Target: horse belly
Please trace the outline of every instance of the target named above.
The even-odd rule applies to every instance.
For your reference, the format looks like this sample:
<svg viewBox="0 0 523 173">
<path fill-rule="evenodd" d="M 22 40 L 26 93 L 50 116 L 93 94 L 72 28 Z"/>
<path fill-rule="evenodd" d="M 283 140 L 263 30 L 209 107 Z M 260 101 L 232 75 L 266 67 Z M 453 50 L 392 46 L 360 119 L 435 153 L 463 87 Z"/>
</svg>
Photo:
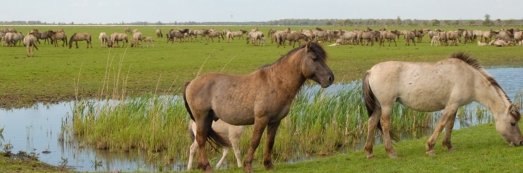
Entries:
<svg viewBox="0 0 523 173">
<path fill-rule="evenodd" d="M 254 112 L 252 108 L 250 106 L 240 103 L 240 100 L 236 100 L 234 101 L 228 100 L 230 101 L 219 101 L 214 103 L 212 109 L 218 118 L 230 124 L 237 125 L 249 125 L 254 124 Z"/>
<path fill-rule="evenodd" d="M 403 92 L 399 95 L 397 101 L 408 107 L 418 111 L 431 112 L 440 110 L 444 108 L 448 102 L 450 93 L 446 92 L 446 90 L 440 90 L 443 86 L 425 86 L 421 87 L 417 87 L 420 88 L 412 90 Z"/>
</svg>

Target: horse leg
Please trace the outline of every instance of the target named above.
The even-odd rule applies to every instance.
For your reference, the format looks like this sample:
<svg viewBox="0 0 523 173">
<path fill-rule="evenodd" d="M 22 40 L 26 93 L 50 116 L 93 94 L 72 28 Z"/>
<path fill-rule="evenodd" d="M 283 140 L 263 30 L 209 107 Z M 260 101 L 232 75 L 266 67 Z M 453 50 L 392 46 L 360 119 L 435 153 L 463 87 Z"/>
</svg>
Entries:
<svg viewBox="0 0 523 173">
<path fill-rule="evenodd" d="M 390 117 L 392 110 L 391 106 L 386 106 L 382 107 L 382 114 L 380 119 L 382 130 L 382 132 L 385 149 L 388 154 L 389 158 L 391 158 L 393 159 L 397 157 L 396 154 L 395 150 L 393 149 L 392 142 L 390 134 Z"/>
<path fill-rule="evenodd" d="M 205 150 L 205 146 L 207 139 L 208 133 L 208 129 L 211 128 L 212 121 L 212 117 L 208 116 L 205 116 L 209 113 L 201 114 L 195 114 L 198 112 L 192 112 L 194 113 L 194 117 L 198 117 L 201 119 L 195 119 L 196 127 L 197 125 L 196 135 L 196 139 L 198 146 L 199 158 L 199 162 L 198 167 L 202 169 L 206 172 L 212 172 L 212 169 L 207 158 Z"/>
<path fill-rule="evenodd" d="M 447 147 L 448 151 L 451 151 L 452 149 L 451 139 L 451 135 L 455 120 L 456 114 L 456 112 L 452 112 L 454 113 L 451 113 L 447 123 L 445 127 L 445 136 L 443 140 L 442 145 Z"/>
<path fill-rule="evenodd" d="M 196 152 L 198 145 L 196 140 L 195 140 L 190 147 L 189 153 L 189 157 L 188 162 L 187 169 L 190 170 L 192 169 L 192 166 L 194 155 Z"/>
<path fill-rule="evenodd" d="M 216 169 L 217 168 L 221 167 L 222 164 L 224 160 L 225 160 L 228 153 L 229 149 L 228 147 L 223 147 L 222 157 L 220 159 L 216 165 Z"/>
<path fill-rule="evenodd" d="M 271 156 L 273 149 L 276 133 L 278 128 L 280 124 L 280 121 L 279 121 L 269 124 L 268 125 L 267 134 L 267 138 L 266 145 L 264 151 L 264 165 L 267 170 L 273 169 L 272 157 Z"/>
<path fill-rule="evenodd" d="M 445 126 L 448 122 L 449 118 L 454 116 L 457 110 L 457 106 L 447 106 L 444 110 L 443 114 L 434 131 L 430 138 L 428 140 L 426 146 L 426 152 L 429 156 L 433 156 L 435 155 L 434 150 L 435 143 L 439 135 Z"/>
<path fill-rule="evenodd" d="M 255 121 L 253 131 L 253 135 L 251 140 L 251 144 L 247 153 L 247 155 L 244 161 L 244 171 L 249 173 L 252 172 L 252 162 L 254 153 L 260 142 L 261 137 L 268 123 L 268 119 L 266 118 L 256 118 Z"/>
<path fill-rule="evenodd" d="M 381 111 L 380 110 L 376 110 L 369 118 L 368 123 L 368 132 L 366 141 L 365 146 L 365 150 L 367 158 L 372 158 L 373 156 L 373 146 L 375 135 L 375 130 L 379 121 L 381 115 Z"/>
<path fill-rule="evenodd" d="M 235 134 L 229 132 L 229 141 L 231 142 L 231 146 L 233 150 L 237 163 L 238 168 L 239 167 L 242 167 L 241 156 L 241 152 L 239 146 L 240 139 L 241 135 L 241 133 Z"/>
</svg>

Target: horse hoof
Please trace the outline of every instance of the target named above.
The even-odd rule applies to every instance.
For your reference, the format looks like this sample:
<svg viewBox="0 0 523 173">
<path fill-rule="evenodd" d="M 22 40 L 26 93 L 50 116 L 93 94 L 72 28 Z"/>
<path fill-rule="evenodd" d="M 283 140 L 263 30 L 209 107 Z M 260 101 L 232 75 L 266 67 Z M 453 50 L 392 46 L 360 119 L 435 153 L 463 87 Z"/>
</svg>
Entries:
<svg viewBox="0 0 523 173">
<path fill-rule="evenodd" d="M 390 159 L 397 159 L 397 154 L 395 153 L 389 153 L 388 155 Z"/>
<path fill-rule="evenodd" d="M 366 155 L 367 159 L 372 159 L 374 157 L 373 154 L 368 154 Z"/>
<path fill-rule="evenodd" d="M 272 162 L 268 161 L 266 161 L 265 163 L 264 161 L 264 166 L 266 170 L 272 170 L 274 166 L 273 166 Z"/>
<path fill-rule="evenodd" d="M 244 163 L 243 167 L 244 165 L 243 169 L 244 167 L 244 172 L 249 173 L 253 172 L 252 171 L 252 166 L 253 165 L 249 164 Z"/>
<path fill-rule="evenodd" d="M 427 151 L 426 154 L 431 157 L 434 157 L 436 155 L 434 151 L 435 150 L 429 150 L 431 151 Z"/>
</svg>

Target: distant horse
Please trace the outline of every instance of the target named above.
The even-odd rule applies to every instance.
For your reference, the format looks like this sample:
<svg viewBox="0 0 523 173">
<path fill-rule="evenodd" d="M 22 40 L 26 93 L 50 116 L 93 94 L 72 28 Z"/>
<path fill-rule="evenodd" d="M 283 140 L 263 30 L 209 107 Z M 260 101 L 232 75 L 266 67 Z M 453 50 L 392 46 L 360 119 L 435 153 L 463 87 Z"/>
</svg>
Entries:
<svg viewBox="0 0 523 173">
<path fill-rule="evenodd" d="M 247 44 L 250 43 L 254 45 L 263 45 L 264 43 L 264 36 L 263 32 L 259 31 L 255 30 L 257 31 L 250 31 L 248 34 L 247 40 Z"/>
<path fill-rule="evenodd" d="M 226 36 L 229 43 L 232 39 L 233 41 L 235 37 L 240 38 L 240 39 L 243 38 L 243 34 L 244 35 L 248 32 L 245 30 L 242 30 L 238 31 L 228 31 L 226 32 Z"/>
<path fill-rule="evenodd" d="M 98 37 L 102 48 L 103 47 L 105 46 L 106 48 L 109 40 L 109 36 L 105 33 L 107 32 L 100 32 L 99 37 Z"/>
<path fill-rule="evenodd" d="M 208 42 L 210 39 L 213 43 L 214 42 L 214 38 L 217 38 L 218 40 L 219 41 L 224 39 L 224 33 L 219 31 L 217 31 L 213 29 L 209 29 L 208 31 L 207 29 L 205 33 L 204 33 L 206 37 L 207 35 Z"/>
<path fill-rule="evenodd" d="M 147 36 L 143 38 L 143 42 L 145 43 L 146 47 L 152 46 L 153 48 L 154 46 L 154 41 L 152 37 L 148 36 Z"/>
<path fill-rule="evenodd" d="M 155 31 L 157 38 L 163 38 L 163 34 L 160 28 L 157 28 Z"/>
<path fill-rule="evenodd" d="M 137 31 L 135 32 L 133 32 L 131 43 L 131 47 L 134 47 L 138 46 L 140 41 L 142 41 L 142 33 Z"/>
<path fill-rule="evenodd" d="M 300 42 L 301 40 L 306 41 L 308 41 L 308 37 L 304 34 L 299 32 L 292 32 L 286 35 L 286 40 L 289 41 L 289 47 L 292 43 L 293 47 L 295 47 L 297 41 L 300 45 L 301 44 Z"/>
<path fill-rule="evenodd" d="M 124 30 L 124 34 L 125 33 L 131 34 L 132 32 L 132 30 L 128 27 L 127 26 Z"/>
<path fill-rule="evenodd" d="M 214 73 L 200 76 L 187 83 L 184 92 L 184 101 L 190 116 L 196 123 L 197 128 L 196 139 L 199 147 L 199 167 L 207 171 L 212 171 L 205 152 L 206 139 L 211 139 L 219 144 L 229 146 L 228 142 L 222 138 L 211 128 L 213 121 L 219 119 L 229 124 L 236 125 L 254 125 L 251 144 L 244 162 L 244 169 L 248 172 L 252 171 L 252 162 L 254 153 L 259 144 L 263 132 L 267 126 L 267 134 L 266 147 L 264 151 L 264 165 L 266 169 L 272 169 L 273 165 L 271 156 L 274 143 L 274 139 L 281 120 L 288 114 L 293 99 L 307 79 L 311 79 L 318 83 L 325 89 L 333 83 L 334 75 L 326 63 L 326 52 L 318 43 L 308 43 L 300 47 L 294 49 L 271 65 L 267 65 L 247 75 L 241 76 Z"/>
<path fill-rule="evenodd" d="M 86 41 L 87 47 L 87 48 L 91 47 L 92 49 L 92 45 L 91 43 L 92 39 L 91 38 L 91 34 L 83 32 L 79 33 L 73 33 L 73 34 L 70 38 L 69 43 L 69 47 L 71 50 L 74 41 L 77 49 L 78 47 L 78 41 Z"/>
<path fill-rule="evenodd" d="M 58 42 L 59 40 L 63 42 L 62 46 L 63 48 L 66 44 L 67 46 L 67 37 L 64 31 L 63 30 L 55 31 L 50 31 L 52 30 L 48 31 L 49 36 L 51 40 L 51 44 L 52 43 L 56 46 L 54 47 L 58 47 Z"/>
<path fill-rule="evenodd" d="M 116 46 L 119 46 L 119 42 L 121 41 L 125 43 L 128 43 L 128 35 L 124 33 L 122 33 L 114 32 L 116 33 L 112 33 L 108 42 L 108 47 L 113 47 L 116 42 Z"/>
<path fill-rule="evenodd" d="M 218 133 L 223 139 L 227 140 L 227 142 L 231 144 L 237 163 L 237 167 L 242 167 L 241 157 L 241 153 L 239 144 L 241 135 L 245 129 L 245 126 L 237 126 L 228 124 L 220 120 L 216 120 L 212 125 L 212 129 Z M 198 147 L 198 144 L 195 139 L 196 129 L 196 124 L 194 121 L 190 121 L 189 125 L 189 129 L 192 139 L 193 137 L 193 142 L 190 147 L 189 158 L 187 168 L 189 170 L 191 170 L 194 156 Z M 219 168 L 225 159 L 229 151 L 229 147 L 223 147 L 222 156 L 216 165 L 216 168 Z"/>
<path fill-rule="evenodd" d="M 49 43 L 50 38 L 50 34 L 49 31 L 40 32 L 38 29 L 34 29 L 30 31 L 37 39 L 37 41 L 39 44 L 41 39 L 44 40 L 44 43 Z"/>
<path fill-rule="evenodd" d="M 387 39 L 388 43 L 389 48 L 392 41 L 393 42 L 395 43 L 395 46 L 397 46 L 396 39 L 398 37 L 399 33 L 399 31 L 396 30 L 392 31 L 380 31 L 380 46 L 384 46 L 385 39 L 386 41 Z"/>
<path fill-rule="evenodd" d="M 405 45 L 410 46 L 410 43 L 413 43 L 415 47 L 416 43 L 415 38 L 416 40 L 415 32 L 411 31 L 403 31 L 403 33 L 405 41 Z"/>
<path fill-rule="evenodd" d="M 5 42 L 7 46 L 17 46 L 18 43 L 21 42 L 24 37 L 23 33 L 19 32 L 7 32 L 4 37 L 4 42 Z"/>
<path fill-rule="evenodd" d="M 177 40 L 180 40 L 177 42 L 182 42 L 186 36 L 187 36 L 189 31 L 188 29 L 178 30 L 171 29 L 166 35 L 167 37 L 167 42 L 169 42 L 173 43 Z"/>
<path fill-rule="evenodd" d="M 23 39 L 23 43 L 27 50 L 27 56 L 29 57 L 33 56 L 34 52 L 34 49 L 38 50 L 37 44 L 38 38 L 33 34 L 35 33 L 31 32 L 30 33 L 26 35 Z"/>
<path fill-rule="evenodd" d="M 390 131 L 390 116 L 395 101 L 415 110 L 429 112 L 443 110 L 441 117 L 426 145 L 426 153 L 433 156 L 436 139 L 445 127 L 445 136 L 442 143 L 448 150 L 452 150 L 451 139 L 451 133 L 458 108 L 471 102 L 476 101 L 484 105 L 491 111 L 495 121 L 496 129 L 507 142 L 513 145 L 522 145 L 523 141 L 518 124 L 520 117 L 519 108 L 512 103 L 501 87 L 479 64 L 476 60 L 463 53 L 455 53 L 450 58 L 434 63 L 422 63 L 391 61 L 380 63 L 368 70 L 363 80 L 363 92 L 366 108 L 370 117 L 368 123 L 368 132 L 365 147 L 367 158 L 373 157 L 372 153 L 374 138 L 374 131 L 377 126 L 382 132 L 384 145 L 389 157 L 395 158 L 396 154 L 392 145 Z"/>
</svg>

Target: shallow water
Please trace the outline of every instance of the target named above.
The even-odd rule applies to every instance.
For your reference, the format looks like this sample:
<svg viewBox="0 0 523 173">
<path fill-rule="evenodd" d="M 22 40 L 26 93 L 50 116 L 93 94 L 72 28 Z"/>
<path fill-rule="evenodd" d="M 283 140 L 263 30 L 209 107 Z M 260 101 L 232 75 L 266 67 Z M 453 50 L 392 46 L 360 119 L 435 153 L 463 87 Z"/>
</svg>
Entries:
<svg viewBox="0 0 523 173">
<path fill-rule="evenodd" d="M 0 109 L 0 128 L 4 128 L 2 144 L 11 144 L 15 153 L 19 151 L 33 152 L 37 153 L 41 161 L 54 165 L 60 165 L 64 163 L 78 171 L 112 171 L 119 170 L 121 171 L 156 170 L 160 169 L 147 163 L 139 153 L 117 153 L 98 150 L 85 146 L 80 146 L 76 143 L 64 142 L 69 140 L 61 138 L 69 136 L 60 134 L 65 123 L 72 123 L 70 119 L 73 102 L 62 102 L 64 103 L 46 105 L 44 104 L 37 104 L 30 108 L 5 110 L 7 109 Z M 514 98 L 517 93 L 523 90 L 523 68 L 492 68 L 487 70 L 500 84 L 510 98 Z M 490 117 L 479 120 L 476 116 L 472 116 L 463 120 L 456 120 L 454 129 L 457 129 L 487 122 Z M 347 88 L 345 84 L 337 84 L 327 89 L 327 92 L 334 94 L 339 90 Z M 182 170 L 184 162 L 162 169 L 173 170 Z M 315 92 L 320 89 L 318 86 L 308 87 L 307 92 Z M 473 109 L 479 105 L 473 104 L 468 107 Z M 42 153 L 44 151 L 51 152 L 47 154 Z M 111 103 L 99 103 L 102 104 L 113 104 Z"/>
</svg>

